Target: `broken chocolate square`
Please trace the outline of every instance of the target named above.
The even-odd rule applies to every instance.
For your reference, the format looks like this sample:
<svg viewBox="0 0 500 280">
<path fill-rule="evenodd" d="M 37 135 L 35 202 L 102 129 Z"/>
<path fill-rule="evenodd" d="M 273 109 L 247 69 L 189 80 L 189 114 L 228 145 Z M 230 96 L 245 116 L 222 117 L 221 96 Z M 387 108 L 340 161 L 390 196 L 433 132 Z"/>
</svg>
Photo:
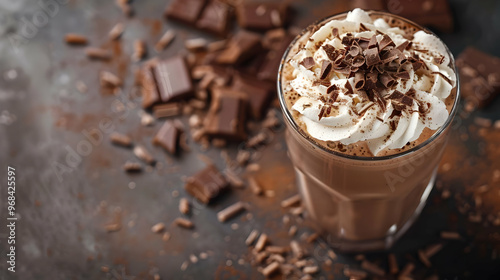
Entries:
<svg viewBox="0 0 500 280">
<path fill-rule="evenodd" d="M 248 101 L 250 109 L 250 115 L 255 119 L 261 119 L 264 115 L 274 92 L 274 88 L 271 84 L 264 81 L 260 81 L 253 76 L 247 75 L 241 73 L 235 76 L 233 84 L 233 88 L 241 92 L 246 94 Z"/>
<path fill-rule="evenodd" d="M 175 56 L 166 60 L 160 61 L 153 67 L 154 76 L 160 98 L 163 103 L 182 100 L 189 98 L 194 94 L 192 81 L 191 79 L 190 72 L 183 57 L 181 56 Z"/>
<path fill-rule="evenodd" d="M 172 120 L 167 120 L 160 129 L 157 133 L 153 140 L 153 144 L 158 145 L 165 149 L 169 154 L 175 155 L 177 151 L 179 142 L 180 131 L 179 129 Z"/>
<path fill-rule="evenodd" d="M 231 7 L 227 4 L 217 0 L 212 0 L 207 5 L 203 11 L 200 18 L 196 23 L 196 27 L 200 29 L 222 37 L 226 35 L 229 29 L 232 17 L 232 12 Z"/>
<path fill-rule="evenodd" d="M 279 66 L 283 57 L 284 52 L 285 52 L 289 45 L 295 37 L 295 35 L 287 34 L 281 42 L 281 46 L 279 48 L 275 49 L 269 51 L 264 62 L 260 68 L 260 70 L 258 74 L 258 78 L 262 80 L 266 80 L 270 81 L 275 82 L 277 78 Z"/>
<path fill-rule="evenodd" d="M 186 191 L 203 203 L 207 204 L 220 194 L 219 193 L 226 189 L 228 185 L 227 181 L 224 177 L 217 169 L 214 165 L 210 165 L 191 177 L 187 178 L 185 186 Z"/>
<path fill-rule="evenodd" d="M 214 88 L 213 93 L 213 99 L 205 121 L 205 134 L 212 137 L 238 141 L 246 139 L 245 125 L 246 115 L 247 99 L 244 93 L 228 88 Z"/>
<path fill-rule="evenodd" d="M 261 50 L 261 36 L 255 33 L 246 31 L 239 31 L 230 40 L 226 49 L 222 50 L 220 54 L 216 57 L 215 62 L 222 64 L 240 64 L 244 62 L 255 54 Z"/>
<path fill-rule="evenodd" d="M 170 19 L 185 23 L 185 24 L 194 25 L 196 21 L 199 17 L 206 3 L 206 0 L 174 0 L 170 3 L 165 12 L 166 17 Z"/>
</svg>

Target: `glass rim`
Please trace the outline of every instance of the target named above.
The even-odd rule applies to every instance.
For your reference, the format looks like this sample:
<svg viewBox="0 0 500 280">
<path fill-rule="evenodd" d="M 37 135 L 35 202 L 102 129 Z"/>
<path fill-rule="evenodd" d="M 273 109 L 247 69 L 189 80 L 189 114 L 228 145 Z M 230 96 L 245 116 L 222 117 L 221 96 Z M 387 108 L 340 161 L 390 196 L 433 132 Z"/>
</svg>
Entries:
<svg viewBox="0 0 500 280">
<path fill-rule="evenodd" d="M 455 98 L 452 108 L 447 119 L 444 124 L 427 139 L 418 145 L 402 152 L 390 155 L 365 157 L 346 154 L 327 148 L 315 141 L 312 136 L 305 135 L 304 131 L 298 126 L 293 117 L 290 110 L 287 108 L 282 88 L 282 79 L 284 66 L 289 53 L 299 39 L 307 33 L 312 26 L 324 23 L 338 17 L 347 15 L 350 11 L 340 13 L 323 18 L 314 22 L 305 28 L 294 38 L 285 51 L 281 59 L 278 71 L 277 92 L 281 109 L 285 117 L 285 119 L 292 127 L 296 131 L 307 141 L 314 146 L 330 154 L 349 159 L 363 161 L 379 161 L 399 158 L 413 153 L 432 143 L 449 127 L 453 120 L 457 110 L 460 97 L 460 85 L 458 72 L 453 55 L 446 44 L 432 31 L 410 20 L 400 16 L 385 12 L 365 10 L 371 16 L 388 16 L 410 24 L 419 29 L 438 38 L 444 45 L 454 69 L 456 78 L 456 84 L 454 88 L 456 89 Z"/>
</svg>

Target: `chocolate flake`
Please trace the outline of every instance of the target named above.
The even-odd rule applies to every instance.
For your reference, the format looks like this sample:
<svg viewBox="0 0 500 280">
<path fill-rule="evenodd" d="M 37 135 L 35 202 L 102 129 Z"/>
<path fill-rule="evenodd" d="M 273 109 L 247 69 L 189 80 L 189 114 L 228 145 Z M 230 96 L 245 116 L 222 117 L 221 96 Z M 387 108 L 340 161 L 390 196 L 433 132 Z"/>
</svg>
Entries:
<svg viewBox="0 0 500 280">
<path fill-rule="evenodd" d="M 322 63 L 320 75 L 320 79 L 324 80 L 325 79 L 327 78 L 330 73 L 332 69 L 332 65 L 330 61 L 324 60 L 323 59 Z"/>
<path fill-rule="evenodd" d="M 384 50 L 387 47 L 394 47 L 395 45 L 395 44 L 390 37 L 391 36 L 385 35 L 383 35 L 383 37 L 380 43 L 379 48 L 380 50 Z"/>
<path fill-rule="evenodd" d="M 364 51 L 364 53 L 366 60 L 366 65 L 369 66 L 375 65 L 380 63 L 381 61 L 379 55 L 379 53 L 376 48 L 368 48 L 368 49 Z"/>
<path fill-rule="evenodd" d="M 368 49 L 372 49 L 375 48 L 376 50 L 377 46 L 378 42 L 377 43 L 376 35 L 373 35 L 370 39 L 368 43 Z"/>
<path fill-rule="evenodd" d="M 322 47 L 325 52 L 330 60 L 335 61 L 337 56 L 336 53 L 335 47 L 329 44 L 327 44 Z"/>
<path fill-rule="evenodd" d="M 304 58 L 300 64 L 304 66 L 307 70 L 309 70 L 315 65 L 315 61 L 314 61 L 313 57 L 308 57 Z"/>
</svg>

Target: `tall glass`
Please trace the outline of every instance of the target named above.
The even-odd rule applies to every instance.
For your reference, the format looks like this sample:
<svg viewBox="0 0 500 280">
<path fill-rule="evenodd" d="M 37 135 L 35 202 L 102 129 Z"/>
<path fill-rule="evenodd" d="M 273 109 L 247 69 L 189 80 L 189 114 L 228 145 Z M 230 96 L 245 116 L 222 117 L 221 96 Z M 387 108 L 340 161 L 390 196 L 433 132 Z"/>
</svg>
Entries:
<svg viewBox="0 0 500 280">
<path fill-rule="evenodd" d="M 310 32 L 308 27 L 293 41 L 285 53 L 279 69 L 278 80 L 278 94 L 287 129 L 286 138 L 290 158 L 294 166 L 298 188 L 310 216 L 315 222 L 317 229 L 331 245 L 345 251 L 359 251 L 383 249 L 389 248 L 413 223 L 423 208 L 435 181 L 437 168 L 447 142 L 449 129 L 456 111 L 458 100 L 458 75 L 456 86 L 452 91 L 455 97 L 453 107 L 445 124 L 424 142 L 411 149 L 394 155 L 377 157 L 361 157 L 344 154 L 328 149 L 318 143 L 298 126 L 286 104 L 283 92 L 283 84 L 285 63 L 297 52 L 299 42 L 307 38 Z M 373 18 L 384 18 L 389 24 L 431 32 L 408 20 L 388 13 L 378 12 L 369 12 Z M 321 24 L 333 20 L 345 19 L 347 12 L 321 20 L 317 24 Z M 447 48 L 450 59 L 450 67 L 456 71 L 453 57 Z"/>
</svg>

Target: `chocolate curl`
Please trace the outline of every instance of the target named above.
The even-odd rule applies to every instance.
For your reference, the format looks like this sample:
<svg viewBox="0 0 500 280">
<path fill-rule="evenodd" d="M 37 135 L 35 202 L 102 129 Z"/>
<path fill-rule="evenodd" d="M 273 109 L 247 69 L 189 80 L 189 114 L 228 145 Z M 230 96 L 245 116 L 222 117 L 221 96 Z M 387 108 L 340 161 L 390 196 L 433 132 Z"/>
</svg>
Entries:
<svg viewBox="0 0 500 280">
<path fill-rule="evenodd" d="M 352 57 L 356 57 L 357 55 L 361 53 L 361 49 L 360 47 L 356 45 L 352 45 L 349 49 L 349 53 Z"/>
<path fill-rule="evenodd" d="M 395 44 L 390 37 L 391 36 L 385 35 L 383 35 L 383 37 L 379 45 L 379 49 L 382 50 L 386 48 L 387 47 L 394 47 L 395 45 Z"/>
<path fill-rule="evenodd" d="M 395 48 L 399 50 L 402 52 L 410 47 L 410 41 L 406 41 L 402 43 Z"/>
<path fill-rule="evenodd" d="M 353 35 L 351 33 L 347 33 L 342 39 L 342 44 L 348 46 L 350 46 L 352 43 L 354 39 Z"/>
<path fill-rule="evenodd" d="M 377 45 L 378 43 L 376 39 L 376 35 L 373 35 L 368 43 L 368 49 L 377 48 Z"/>
<path fill-rule="evenodd" d="M 395 60 L 399 57 L 400 51 L 396 49 L 393 49 L 391 50 L 383 53 L 385 54 L 381 55 L 381 63 L 383 64 L 388 63 Z"/>
<path fill-rule="evenodd" d="M 383 87 L 389 88 L 395 85 L 396 84 L 396 80 L 390 75 L 387 73 L 385 73 L 379 76 L 379 81 L 385 86 Z"/>
<path fill-rule="evenodd" d="M 369 66 L 375 65 L 380 63 L 380 59 L 378 50 L 375 48 L 368 48 L 368 49 L 364 51 L 364 53 L 366 60 L 366 65 Z"/>
<path fill-rule="evenodd" d="M 322 63 L 320 75 L 320 79 L 326 79 L 330 73 L 332 69 L 332 65 L 330 61 L 324 60 L 323 59 Z"/>
<path fill-rule="evenodd" d="M 366 73 L 365 80 L 365 86 L 366 90 L 368 90 L 373 89 L 377 87 L 378 74 L 373 72 L 368 72 L 370 73 Z M 369 93 L 366 94 L 370 95 Z"/>
<path fill-rule="evenodd" d="M 349 95 L 354 93 L 354 92 L 351 85 L 349 81 L 346 81 L 346 83 L 344 87 L 346 89 L 346 93 L 345 94 Z"/>
<path fill-rule="evenodd" d="M 325 52 L 330 60 L 335 61 L 336 57 L 337 59 L 337 54 L 335 49 L 336 48 L 331 45 L 327 44 L 322 47 Z"/>
<path fill-rule="evenodd" d="M 408 72 L 406 71 L 402 71 L 398 73 L 397 72 L 396 77 L 401 79 L 406 80 L 410 79 L 410 76 Z"/>
<path fill-rule="evenodd" d="M 359 55 L 355 57 L 354 57 L 352 61 L 353 68 L 354 67 L 358 68 L 365 64 L 365 59 L 363 55 Z"/>
<path fill-rule="evenodd" d="M 354 85 L 357 90 L 359 90 L 363 88 L 365 84 L 365 79 L 364 74 L 359 72 L 355 74 L 354 79 Z"/>
</svg>

